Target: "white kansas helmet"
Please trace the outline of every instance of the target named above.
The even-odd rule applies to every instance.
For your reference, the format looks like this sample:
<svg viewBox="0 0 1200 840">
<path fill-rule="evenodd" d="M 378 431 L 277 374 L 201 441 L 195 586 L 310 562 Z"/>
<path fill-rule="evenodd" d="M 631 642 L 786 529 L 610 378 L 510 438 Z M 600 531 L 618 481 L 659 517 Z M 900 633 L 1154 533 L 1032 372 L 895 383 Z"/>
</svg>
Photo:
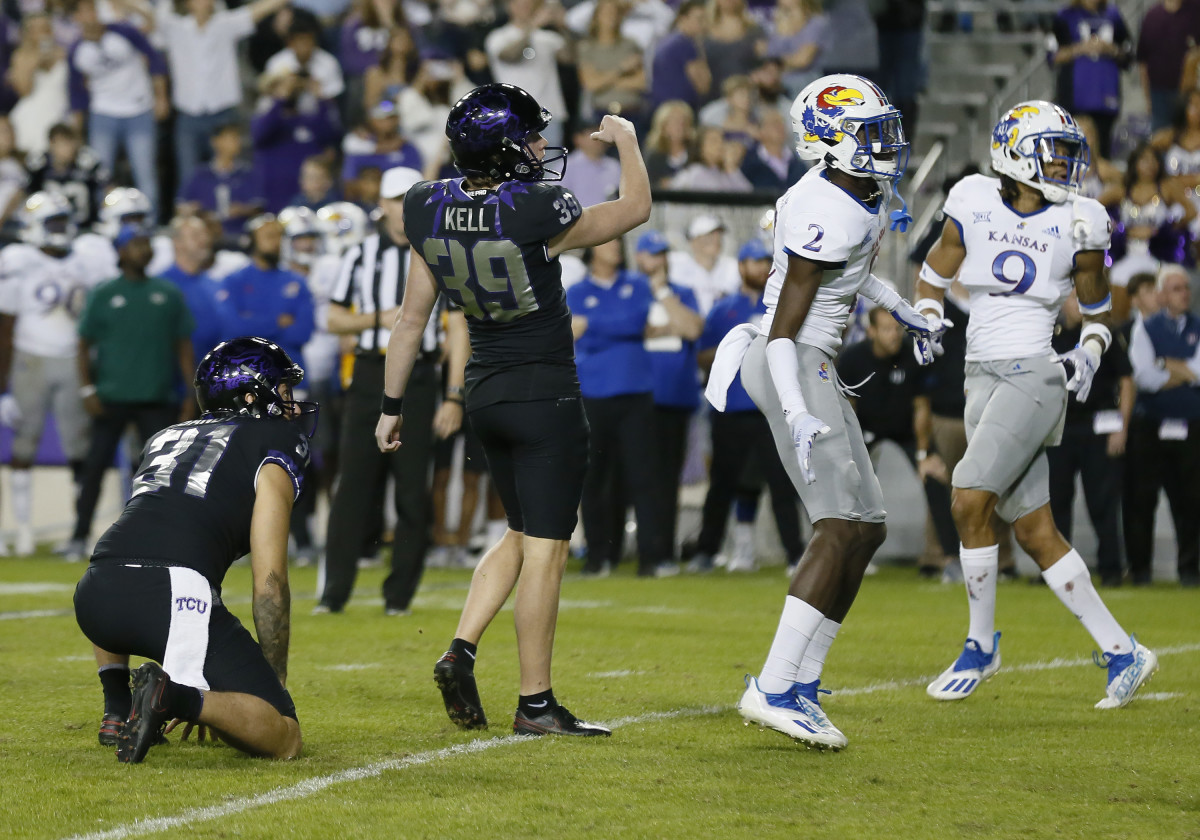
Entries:
<svg viewBox="0 0 1200 840">
<path fill-rule="evenodd" d="M 95 232 L 109 239 L 115 239 L 122 227 L 127 224 L 142 226 L 151 224 L 151 204 L 146 195 L 136 188 L 126 187 L 113 188 L 107 195 L 99 211 L 99 221 L 95 227 Z"/>
<path fill-rule="evenodd" d="M 1009 110 L 997 123 L 992 133 L 991 160 L 995 172 L 1037 189 L 1051 203 L 1062 203 L 1071 195 L 1077 193 L 1090 161 L 1088 142 L 1070 114 L 1064 109 L 1050 102 L 1035 100 L 1021 103 Z M 1065 172 L 1047 173 L 1046 168 L 1056 163 L 1065 164 Z"/>
<path fill-rule="evenodd" d="M 339 256 L 350 248 L 362 242 L 368 232 L 368 218 L 366 212 L 356 205 L 347 201 L 339 201 L 325 205 L 318 210 L 316 215 L 325 237 L 325 252 Z"/>
<path fill-rule="evenodd" d="M 60 193 L 52 191 L 42 191 L 32 194 L 26 201 L 24 205 L 22 240 L 35 247 L 68 250 L 77 232 L 73 218 L 75 210 L 70 201 Z"/>
<path fill-rule="evenodd" d="M 305 207 L 288 207 L 281 211 L 277 218 L 284 230 L 281 252 L 281 258 L 285 263 L 306 266 L 310 265 L 325 252 L 325 239 L 323 230 L 315 212 Z"/>
<path fill-rule="evenodd" d="M 899 111 L 893 107 L 881 89 L 867 78 L 850 74 L 834 74 L 822 77 L 806 86 L 797 97 L 790 111 L 797 152 L 803 159 L 823 161 L 831 167 L 858 177 L 867 176 L 879 180 L 899 180 L 907 167 L 910 146 L 905 139 Z"/>
</svg>

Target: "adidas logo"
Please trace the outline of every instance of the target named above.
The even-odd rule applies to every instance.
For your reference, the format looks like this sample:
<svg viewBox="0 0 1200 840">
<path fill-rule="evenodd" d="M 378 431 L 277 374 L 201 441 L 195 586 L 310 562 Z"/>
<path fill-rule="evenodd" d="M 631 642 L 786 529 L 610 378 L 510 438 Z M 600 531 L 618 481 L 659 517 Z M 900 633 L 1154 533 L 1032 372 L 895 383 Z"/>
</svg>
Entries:
<svg viewBox="0 0 1200 840">
<path fill-rule="evenodd" d="M 1057 239 L 1061 236 L 1059 229 L 1057 225 L 1050 227 L 1043 230 L 1043 234 L 1051 236 Z"/>
</svg>

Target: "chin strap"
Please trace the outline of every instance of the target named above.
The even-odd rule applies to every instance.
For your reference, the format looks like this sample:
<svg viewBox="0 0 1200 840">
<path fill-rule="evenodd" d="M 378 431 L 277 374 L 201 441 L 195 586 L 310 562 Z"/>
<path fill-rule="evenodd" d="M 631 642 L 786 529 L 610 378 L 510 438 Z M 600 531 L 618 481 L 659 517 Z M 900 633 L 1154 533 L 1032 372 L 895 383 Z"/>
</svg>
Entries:
<svg viewBox="0 0 1200 840">
<path fill-rule="evenodd" d="M 900 200 L 902 205 L 900 210 L 890 212 L 890 230 L 902 233 L 906 233 L 909 225 L 913 222 L 913 218 L 908 211 L 907 203 L 897 190 L 895 194 Z"/>
</svg>

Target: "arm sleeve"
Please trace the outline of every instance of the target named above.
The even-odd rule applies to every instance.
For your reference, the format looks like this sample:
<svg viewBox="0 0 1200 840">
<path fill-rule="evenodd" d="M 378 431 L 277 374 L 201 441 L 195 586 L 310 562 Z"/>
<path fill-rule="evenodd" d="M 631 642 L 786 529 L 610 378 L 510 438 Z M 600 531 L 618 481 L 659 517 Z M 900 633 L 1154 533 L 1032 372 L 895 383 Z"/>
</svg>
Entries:
<svg viewBox="0 0 1200 840">
<path fill-rule="evenodd" d="M 1131 337 L 1129 353 L 1129 360 L 1132 367 L 1134 380 L 1139 390 L 1153 393 L 1162 389 L 1171 376 L 1167 371 L 1158 367 L 1156 363 L 1157 358 L 1151 341 L 1142 321 L 1135 322 Z"/>
<path fill-rule="evenodd" d="M 89 108 L 89 95 L 85 78 L 78 68 L 76 61 L 76 56 L 79 44 L 77 43 L 71 48 L 68 58 L 68 87 L 70 107 L 72 111 L 87 112 Z"/>
<path fill-rule="evenodd" d="M 1072 219 L 1072 234 L 1077 252 L 1098 250 L 1103 251 L 1108 250 L 1111 244 L 1112 222 L 1105 208 L 1092 198 L 1078 198 L 1074 200 Z"/>
<path fill-rule="evenodd" d="M 524 243 L 548 242 L 574 225 L 582 213 L 582 207 L 572 192 L 564 187 L 551 184 L 534 184 L 522 200 L 514 202 L 515 216 L 520 223 L 519 230 L 512 238 Z"/>
<path fill-rule="evenodd" d="M 263 465 L 270 463 L 276 464 L 285 470 L 292 482 L 294 494 L 294 499 L 298 499 L 304 487 L 304 475 L 310 459 L 310 448 L 307 440 L 299 430 L 294 428 L 286 421 L 270 421 L 269 426 L 270 431 L 263 445 L 263 453 L 255 474 L 256 484 L 258 472 Z"/>
<path fill-rule="evenodd" d="M 167 65 L 162 55 L 136 27 L 123 23 L 109 24 L 109 29 L 116 32 L 126 39 L 140 52 L 147 58 L 150 75 L 159 76 L 167 75 Z"/>
<path fill-rule="evenodd" d="M 217 12 L 214 17 L 219 21 L 223 31 L 231 39 L 240 40 L 253 34 L 256 27 L 251 9 L 248 5 L 226 12 Z"/>
<path fill-rule="evenodd" d="M 250 129 L 253 147 L 261 148 L 275 142 L 277 135 L 281 134 L 283 127 L 281 102 L 275 100 L 270 100 L 266 107 L 261 109 L 252 119 Z"/>
<path fill-rule="evenodd" d="M 959 229 L 960 237 L 964 235 L 963 220 L 970 217 L 971 191 L 970 179 L 964 179 L 953 186 L 947 195 L 943 208 L 944 215 L 955 223 Z"/>
</svg>

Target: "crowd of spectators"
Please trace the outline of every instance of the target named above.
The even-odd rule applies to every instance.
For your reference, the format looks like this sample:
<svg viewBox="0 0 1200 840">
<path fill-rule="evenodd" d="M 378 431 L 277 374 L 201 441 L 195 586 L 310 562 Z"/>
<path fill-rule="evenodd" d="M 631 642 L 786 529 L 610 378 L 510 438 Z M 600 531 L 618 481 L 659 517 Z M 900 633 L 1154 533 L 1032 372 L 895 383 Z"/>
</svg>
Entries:
<svg viewBox="0 0 1200 840">
<path fill-rule="evenodd" d="M 495 80 L 523 86 L 555 114 L 546 136 L 573 149 L 565 181 L 586 206 L 613 196 L 620 170 L 591 133 L 602 113 L 619 113 L 637 124 L 655 189 L 778 196 L 807 168 L 792 149 L 789 109 L 796 92 L 824 72 L 857 72 L 875 79 L 902 110 L 909 135 L 916 135 L 925 0 L 574 0 L 259 0 L 239 4 L 208 0 L 24 0 L 4 4 L 0 31 L 0 238 L 17 239 L 24 198 L 45 189 L 67 197 L 80 230 L 100 223 L 115 184 L 135 185 L 148 217 L 169 226 L 170 235 L 154 237 L 148 272 L 180 287 L 193 315 L 196 359 L 220 338 L 251 331 L 281 342 L 312 369 L 312 342 L 323 342 L 315 385 L 333 402 L 338 389 L 337 340 L 323 330 L 331 275 L 310 269 L 303 242 L 328 242 L 333 254 L 345 248 L 327 228 L 304 228 L 302 211 L 377 213 L 383 172 L 404 166 L 431 178 L 452 175 L 443 125 L 452 103 L 476 85 Z M 1075 0 L 1045 24 L 1058 101 L 1080 117 L 1094 152 L 1085 191 L 1109 207 L 1114 219 L 1113 294 L 1121 318 L 1134 311 L 1126 331 L 1137 392 L 1119 431 L 1133 443 L 1137 417 L 1187 421 L 1200 365 L 1186 351 L 1192 328 L 1171 289 L 1195 265 L 1200 195 L 1200 1 L 1161 0 L 1132 28 L 1107 0 Z M 586 254 L 571 292 L 584 390 L 593 417 L 593 461 L 606 469 L 589 480 L 583 518 L 592 552 L 587 569 L 599 573 L 621 559 L 626 501 L 637 510 L 640 572 L 659 575 L 677 569 L 676 499 L 685 452 L 695 450 L 700 381 L 724 319 L 755 316 L 760 256 L 751 241 L 733 242 L 718 218 L 694 214 L 683 229 Z M 957 552 L 946 490 L 962 423 L 947 380 L 911 370 L 887 320 L 864 313 L 864 343 L 847 342 L 845 379 L 876 372 L 858 407 L 883 419 L 867 433 L 899 444 L 926 490 L 930 516 L 923 568 L 937 574 Z M 754 461 L 706 506 L 701 536 L 685 542 L 695 570 L 710 568 L 732 506 L 736 518 L 734 569 L 756 566 L 747 535 L 762 484 L 768 484 L 789 563 L 802 549 L 794 506 L 748 419 L 712 425 L 713 469 Z M 1122 73 L 1138 67 L 1148 109 L 1144 141 L 1119 160 L 1116 126 L 1129 110 L 1120 95 Z M 1146 580 L 1144 510 L 1131 529 L 1126 508 L 1126 541 L 1135 540 L 1134 579 Z M 1173 425 L 1156 439 L 1187 447 L 1200 438 L 1200 406 L 1191 430 Z M 1100 571 L 1112 582 L 1121 562 L 1107 530 Z M 1131 487 L 1128 469 L 1096 505 L 1100 522 L 1112 523 L 1113 486 Z M 1188 581 L 1196 575 L 1195 549 L 1182 547 L 1179 574 Z M 434 530 L 450 545 L 464 540 L 440 519 Z M 1185 505 L 1183 493 L 1163 477 L 1174 504 Z M 1110 444 L 1103 457 L 1119 460 L 1125 445 Z M 1139 357 L 1160 374 L 1139 373 Z M 1156 446 L 1144 428 L 1139 445 Z"/>
</svg>

